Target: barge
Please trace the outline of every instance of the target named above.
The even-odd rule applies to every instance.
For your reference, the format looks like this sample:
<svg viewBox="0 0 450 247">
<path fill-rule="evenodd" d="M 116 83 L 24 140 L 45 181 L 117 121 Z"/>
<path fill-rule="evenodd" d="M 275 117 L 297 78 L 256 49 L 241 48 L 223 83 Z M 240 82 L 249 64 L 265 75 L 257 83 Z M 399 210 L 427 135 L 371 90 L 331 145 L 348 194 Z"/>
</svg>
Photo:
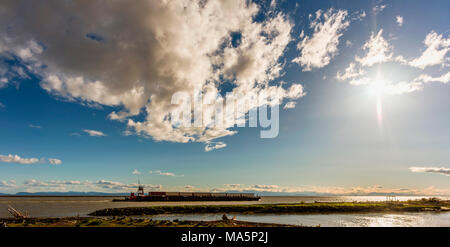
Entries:
<svg viewBox="0 0 450 247">
<path fill-rule="evenodd" d="M 113 199 L 113 201 L 146 201 L 144 202 L 153 201 L 257 201 L 261 198 L 253 193 L 221 193 L 199 192 L 149 192 L 145 195 L 143 186 L 140 185 L 137 193 L 130 193 L 130 196 L 127 196 L 123 199 Z"/>
</svg>

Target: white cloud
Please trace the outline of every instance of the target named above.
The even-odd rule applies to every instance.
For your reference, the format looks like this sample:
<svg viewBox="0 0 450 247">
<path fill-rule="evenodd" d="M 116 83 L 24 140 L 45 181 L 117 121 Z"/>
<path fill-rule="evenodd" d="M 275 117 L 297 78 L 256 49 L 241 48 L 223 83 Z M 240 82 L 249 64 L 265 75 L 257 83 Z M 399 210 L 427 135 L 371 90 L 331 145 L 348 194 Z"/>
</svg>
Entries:
<svg viewBox="0 0 450 247">
<path fill-rule="evenodd" d="M 97 130 L 95 130 L 83 129 L 83 131 L 87 133 L 91 136 L 105 136 L 107 135 L 102 132 Z"/>
<path fill-rule="evenodd" d="M 420 90 L 423 88 L 423 84 L 419 82 L 408 82 L 400 81 L 402 82 L 394 83 L 390 83 L 384 86 L 383 93 L 389 94 L 392 95 L 398 95 L 406 93 L 409 93 Z"/>
<path fill-rule="evenodd" d="M 119 182 L 114 181 L 104 180 L 102 179 L 92 184 L 95 186 L 97 186 L 103 189 L 107 189 L 109 191 L 124 192 L 133 191 L 137 189 L 138 188 L 138 184 L 135 183 L 131 184 L 127 184 Z M 162 185 L 144 184 L 140 184 L 142 187 L 143 185 L 145 189 L 150 190 L 160 190 L 162 187 Z"/>
<path fill-rule="evenodd" d="M 285 97 L 291 99 L 298 99 L 306 95 L 303 85 L 299 84 L 292 84 L 291 86 L 284 95 L 283 97 Z"/>
<path fill-rule="evenodd" d="M 260 190 L 267 191 L 279 189 L 279 186 L 277 185 L 254 185 L 250 187 L 251 189 Z"/>
<path fill-rule="evenodd" d="M 6 108 L 6 106 L 2 103 L 0 101 L 0 110 L 4 108 Z"/>
<path fill-rule="evenodd" d="M 35 128 L 40 129 L 41 127 L 42 126 L 31 124 L 27 125 L 31 128 Z"/>
<path fill-rule="evenodd" d="M 427 83 L 436 82 L 443 83 L 445 84 L 450 82 L 450 72 L 447 72 L 447 73 L 438 77 L 433 77 L 429 75 L 425 74 L 422 74 L 415 78 L 411 81 L 410 82 L 406 82 L 402 81 L 395 84 L 389 84 L 385 86 L 384 91 L 387 94 L 398 95 L 406 93 L 410 93 L 416 91 L 422 90 L 426 82 Z"/>
<path fill-rule="evenodd" d="M 296 104 L 297 103 L 293 101 L 289 101 L 291 102 L 287 102 L 284 106 L 283 109 L 291 109 L 295 108 Z"/>
<path fill-rule="evenodd" d="M 149 171 L 149 174 L 152 174 L 164 176 L 167 176 L 176 177 L 174 176 L 181 177 L 185 175 L 180 175 L 170 172 L 163 172 L 160 170 L 156 170 L 154 171 Z"/>
<path fill-rule="evenodd" d="M 450 71 L 445 74 L 437 77 L 433 77 L 429 75 L 425 74 L 422 74 L 413 80 L 415 82 L 426 83 L 433 82 L 448 83 L 450 82 Z"/>
<path fill-rule="evenodd" d="M 346 43 L 345 43 L 347 47 L 350 47 L 354 44 L 349 40 L 347 40 Z"/>
<path fill-rule="evenodd" d="M 375 16 L 376 15 L 377 15 L 384 10 L 387 6 L 385 5 L 375 5 L 372 9 L 372 10 Z"/>
<path fill-rule="evenodd" d="M 224 184 L 224 186 L 232 188 L 237 188 L 243 186 L 240 184 Z"/>
<path fill-rule="evenodd" d="M 247 186 L 249 185 L 237 184 L 233 185 L 225 184 L 223 188 L 214 188 L 214 191 L 222 192 L 227 191 L 239 191 L 243 192 L 254 191 L 262 193 L 263 192 L 293 193 L 308 195 L 310 193 L 332 195 L 369 195 L 374 193 L 381 194 L 397 194 L 395 193 L 406 195 L 419 195 L 421 196 L 428 195 L 432 196 L 437 195 L 448 196 L 450 192 L 450 189 L 439 189 L 434 187 L 422 188 L 386 188 L 379 185 L 375 185 L 364 187 L 359 186 L 351 187 L 327 186 L 287 186 L 258 184 Z"/>
<path fill-rule="evenodd" d="M 227 146 L 225 143 L 221 142 L 209 142 L 205 147 L 205 152 L 207 152 L 217 149 L 223 148 Z"/>
<path fill-rule="evenodd" d="M 34 164 L 39 162 L 44 163 L 47 161 L 43 158 L 40 159 L 36 158 L 23 158 L 18 155 L 14 155 L 10 154 L 8 155 L 0 155 L 0 162 L 10 163 L 25 164 Z M 50 164 L 55 165 L 59 165 L 62 163 L 61 160 L 53 158 L 49 158 L 48 161 Z"/>
<path fill-rule="evenodd" d="M 55 165 L 60 165 L 62 162 L 60 159 L 50 158 L 48 160 L 50 164 Z"/>
<path fill-rule="evenodd" d="M 396 16 L 396 22 L 400 27 L 403 26 L 403 17 L 401 16 Z"/>
<path fill-rule="evenodd" d="M 129 130 L 124 130 L 122 133 L 123 136 L 128 136 L 132 135 L 132 132 Z"/>
<path fill-rule="evenodd" d="M 75 181 L 67 181 L 55 180 L 45 181 L 41 181 L 34 179 L 30 179 L 32 180 L 26 180 L 24 183 L 25 186 L 30 187 L 59 187 L 72 186 L 76 186 L 90 184 L 90 182 L 86 181 L 87 182 Z"/>
<path fill-rule="evenodd" d="M 450 176 L 450 168 L 440 167 L 411 167 L 409 168 L 412 172 L 425 173 L 434 173 L 443 175 L 448 176 Z"/>
<path fill-rule="evenodd" d="M 449 83 L 450 79 L 450 72 L 436 77 L 431 76 L 427 74 L 422 74 L 411 80 L 405 80 L 396 82 L 388 80 L 385 78 L 371 78 L 366 73 L 365 68 L 380 63 L 393 62 L 405 65 L 416 67 L 423 69 L 428 66 L 439 64 L 443 67 L 447 66 L 445 62 L 446 60 L 445 56 L 449 49 L 450 39 L 443 39 L 441 34 L 439 36 L 434 32 L 429 33 L 424 42 L 428 47 L 420 57 L 408 62 L 403 56 L 394 57 L 393 48 L 382 36 L 383 29 L 376 34 L 372 33 L 370 39 L 363 45 L 362 49 L 366 52 L 363 57 L 355 56 L 355 62 L 351 62 L 344 72 L 338 71 L 336 75 L 337 80 L 346 81 L 355 86 L 366 85 L 372 87 L 381 93 L 393 95 L 398 95 L 418 91 L 423 89 L 426 83 L 434 82 Z M 380 80 L 384 81 L 381 84 Z"/>
<path fill-rule="evenodd" d="M 285 64 L 280 59 L 290 41 L 293 24 L 285 15 L 273 9 L 265 19 L 257 22 L 254 17 L 259 13 L 260 5 L 245 0 L 233 1 L 170 1 L 149 0 L 135 2 L 132 9 L 127 2 L 109 0 L 99 12 L 95 1 L 79 3 L 68 1 L 58 1 L 52 6 L 30 2 L 28 7 L 34 12 L 22 12 L 23 5 L 16 1 L 0 2 L 0 8 L 5 9 L 0 18 L 3 29 L 12 22 L 14 31 L 0 34 L 6 41 L 1 43 L 0 47 L 6 47 L 1 52 L 11 52 L 43 66 L 34 66 L 32 70 L 42 77 L 41 88 L 58 97 L 87 104 L 96 104 L 119 107 L 119 112 L 111 112 L 109 119 L 124 121 L 129 130 L 158 141 L 189 142 L 208 142 L 214 139 L 235 134 L 230 125 L 214 129 L 203 128 L 175 128 L 167 118 L 174 107 L 171 103 L 171 96 L 178 91 L 191 92 L 197 88 L 203 89 L 212 88 L 219 92 L 219 85 L 223 78 L 236 85 L 231 93 L 257 93 L 268 88 L 269 83 L 278 78 Z M 241 37 L 237 46 L 232 43 L 232 33 L 239 33 Z M 127 119 L 138 114 L 145 114 L 145 119 L 140 121 Z M 36 47 L 37 42 L 42 43 L 47 49 Z M 275 83 L 274 87 L 282 91 L 282 85 Z M 92 33 L 99 38 L 93 39 L 86 35 Z M 329 20 L 330 27 L 335 27 L 333 20 Z M 40 29 L 35 28 L 34 23 L 40 23 Z"/>
<path fill-rule="evenodd" d="M 438 35 L 435 31 L 431 31 L 425 38 L 424 43 L 427 47 L 420 57 L 416 58 L 409 62 L 409 65 L 423 69 L 429 66 L 438 65 L 445 66 L 449 60 L 449 58 L 446 58 L 446 55 L 450 49 L 450 34 L 445 39 L 442 34 Z"/>
<path fill-rule="evenodd" d="M 134 169 L 132 173 L 132 174 L 136 175 L 140 175 L 141 173 L 139 170 L 135 169 Z"/>
<path fill-rule="evenodd" d="M 36 158 L 22 158 L 18 155 L 14 155 L 10 154 L 8 155 L 0 155 L 0 161 L 3 162 L 10 163 L 27 164 L 31 164 L 38 163 L 40 159 Z"/>
<path fill-rule="evenodd" d="M 355 60 L 364 66 L 372 66 L 373 64 L 387 62 L 393 60 L 393 48 L 382 36 L 383 31 L 382 28 L 376 35 L 372 33 L 369 40 L 364 44 L 362 48 L 366 53 L 365 57 L 361 57 L 355 56 Z"/>
<path fill-rule="evenodd" d="M 342 72 L 338 71 L 336 77 L 339 80 L 348 80 L 356 78 L 361 76 L 365 73 L 364 72 L 360 67 L 358 67 L 356 63 L 352 62 L 351 62 L 349 66 L 345 69 L 344 73 L 340 73 Z"/>
<path fill-rule="evenodd" d="M 8 82 L 8 79 L 4 77 L 0 78 L 0 88 L 1 88 L 5 87 Z"/>
<path fill-rule="evenodd" d="M 338 52 L 339 39 L 350 23 L 346 18 L 348 13 L 344 10 L 338 10 L 330 9 L 325 12 L 319 9 L 316 13 L 316 17 L 310 22 L 310 27 L 314 29 L 314 32 L 311 37 L 304 34 L 304 30 L 299 38 L 303 39 L 298 43 L 297 47 L 301 52 L 300 56 L 292 60 L 292 61 L 297 63 L 303 67 L 303 71 L 310 71 L 314 68 L 321 68 L 329 64 L 331 60 Z"/>
<path fill-rule="evenodd" d="M 348 17 L 350 17 L 352 21 L 360 21 L 366 17 L 366 13 L 363 9 L 362 11 L 357 11 L 353 13 Z"/>
<path fill-rule="evenodd" d="M 88 181 L 68 180 L 58 180 L 42 181 L 34 179 L 24 181 L 23 186 L 16 185 L 15 187 L 18 187 L 30 192 L 49 191 L 58 191 L 62 192 L 69 191 L 82 191 L 111 192 L 128 192 L 137 190 L 139 184 L 135 183 L 130 183 L 130 184 L 102 179 L 95 182 Z M 145 184 L 140 184 L 147 190 L 160 190 L 162 187 L 162 185 Z"/>
<path fill-rule="evenodd" d="M 16 182 L 13 180 L 6 181 L 0 180 L 0 187 L 7 188 L 13 188 L 17 187 Z"/>
</svg>

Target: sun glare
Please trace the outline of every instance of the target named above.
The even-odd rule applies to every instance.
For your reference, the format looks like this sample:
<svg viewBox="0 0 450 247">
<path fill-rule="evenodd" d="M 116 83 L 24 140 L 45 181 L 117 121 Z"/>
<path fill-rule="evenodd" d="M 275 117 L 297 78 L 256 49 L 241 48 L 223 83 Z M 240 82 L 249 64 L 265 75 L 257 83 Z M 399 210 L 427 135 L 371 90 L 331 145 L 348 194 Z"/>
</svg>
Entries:
<svg viewBox="0 0 450 247">
<path fill-rule="evenodd" d="M 385 94 L 387 87 L 388 84 L 386 80 L 379 76 L 377 76 L 369 85 L 368 90 L 369 88 L 369 94 L 372 96 L 376 96 L 374 97 L 379 98 L 381 97 Z"/>
<path fill-rule="evenodd" d="M 383 95 L 386 93 L 388 82 L 378 74 L 376 77 L 368 86 L 369 95 L 375 97 L 376 101 L 376 109 L 378 126 L 380 127 L 382 126 L 383 118 Z"/>
</svg>

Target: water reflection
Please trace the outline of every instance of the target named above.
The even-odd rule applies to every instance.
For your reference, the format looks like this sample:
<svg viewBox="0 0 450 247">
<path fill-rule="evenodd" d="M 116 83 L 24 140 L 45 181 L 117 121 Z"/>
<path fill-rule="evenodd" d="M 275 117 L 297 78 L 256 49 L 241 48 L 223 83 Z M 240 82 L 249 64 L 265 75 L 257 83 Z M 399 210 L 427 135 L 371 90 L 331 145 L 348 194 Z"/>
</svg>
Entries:
<svg viewBox="0 0 450 247">
<path fill-rule="evenodd" d="M 357 214 L 294 214 L 282 215 L 278 214 L 256 215 L 229 214 L 229 218 L 235 216 L 237 220 L 265 223 L 275 223 L 308 226 L 341 227 L 418 227 L 422 226 L 433 227 L 437 227 L 450 226 L 450 212 L 444 213 L 412 213 L 390 214 L 377 213 Z M 149 218 L 161 220 L 191 220 L 202 221 L 221 220 L 222 214 L 191 214 L 189 215 L 161 215 L 150 217 Z"/>
</svg>

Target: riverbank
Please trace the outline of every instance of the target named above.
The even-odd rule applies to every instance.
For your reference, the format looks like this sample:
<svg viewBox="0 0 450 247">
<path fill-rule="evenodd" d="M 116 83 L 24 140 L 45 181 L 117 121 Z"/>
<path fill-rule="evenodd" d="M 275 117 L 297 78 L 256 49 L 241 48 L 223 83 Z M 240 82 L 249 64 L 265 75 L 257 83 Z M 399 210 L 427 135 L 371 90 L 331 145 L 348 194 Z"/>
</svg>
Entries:
<svg viewBox="0 0 450 247">
<path fill-rule="evenodd" d="M 128 208 L 109 208 L 95 211 L 89 215 L 93 216 L 130 216 L 147 215 L 170 214 L 194 214 L 219 213 L 260 214 L 276 214 L 299 213 L 354 213 L 377 212 L 418 212 L 435 211 L 437 212 L 450 210 L 450 201 L 444 201 L 436 199 L 423 199 L 421 200 L 398 202 L 370 202 L 362 203 L 358 202 L 336 203 L 326 202 L 328 203 L 309 203 L 287 204 L 262 204 L 240 205 L 196 205 L 174 206 L 126 207 Z"/>
<path fill-rule="evenodd" d="M 109 218 L 91 217 L 66 217 L 64 218 L 36 218 L 18 219 L 10 218 L 0 219 L 0 227 L 78 227 L 300 227 L 298 226 L 284 224 L 262 223 L 250 222 L 234 220 L 197 221 L 169 220 L 163 220 L 141 219 L 126 217 L 113 217 Z"/>
</svg>

